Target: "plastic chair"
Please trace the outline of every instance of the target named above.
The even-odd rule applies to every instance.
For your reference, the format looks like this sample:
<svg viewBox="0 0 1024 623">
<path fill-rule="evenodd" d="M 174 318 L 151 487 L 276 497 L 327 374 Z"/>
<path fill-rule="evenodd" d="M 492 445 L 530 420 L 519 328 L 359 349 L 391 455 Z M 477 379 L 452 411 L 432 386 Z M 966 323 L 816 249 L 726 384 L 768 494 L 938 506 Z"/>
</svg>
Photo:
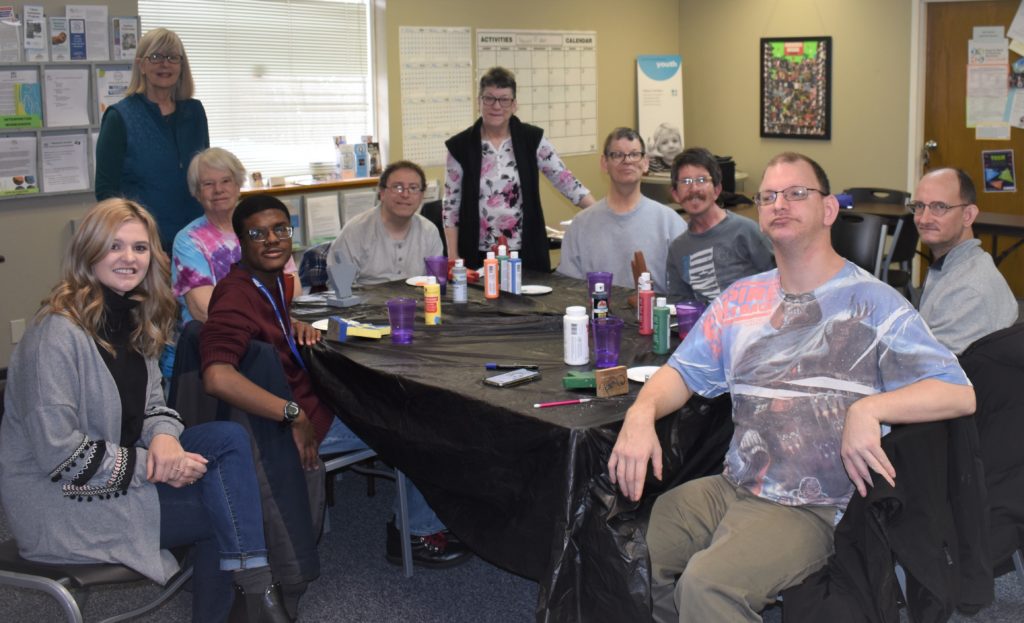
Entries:
<svg viewBox="0 0 1024 623">
<path fill-rule="evenodd" d="M 877 278 L 881 276 L 882 260 L 887 229 L 884 218 L 875 215 L 840 211 L 831 231 L 832 244 L 838 254 L 871 273 Z"/>
<path fill-rule="evenodd" d="M 437 228 L 442 241 L 443 251 L 443 255 L 447 256 L 448 252 L 442 217 L 442 200 L 434 200 L 423 204 L 421 208 L 421 215 L 425 217 L 433 223 Z"/>
<path fill-rule="evenodd" d="M 892 241 L 883 263 L 881 275 L 881 280 L 903 292 L 906 297 L 916 304 L 916 292 L 912 284 L 912 267 L 911 263 L 917 253 L 919 235 L 913 220 L 913 215 L 908 213 L 897 221 L 892 234 Z M 892 264 L 898 264 L 898 269 L 892 271 Z"/>
<path fill-rule="evenodd" d="M 408 514 L 408 504 L 405 475 L 397 469 L 389 470 L 361 466 L 352 470 L 358 473 L 372 477 L 382 477 L 395 480 L 399 498 L 400 532 L 402 543 L 403 572 L 406 578 L 411 578 L 413 574 L 413 563 Z M 333 480 L 330 476 L 335 472 L 348 468 L 377 456 L 374 450 L 367 448 L 329 457 L 321 457 L 328 475 L 327 481 L 329 485 Z M 325 521 L 325 532 L 329 530 L 329 522 Z"/>
<path fill-rule="evenodd" d="M 69 589 L 88 589 L 94 587 L 149 581 L 146 577 L 125 566 L 117 564 L 51 564 L 26 560 L 19 555 L 16 542 L 12 538 L 0 544 L 0 585 L 23 588 L 45 592 L 57 601 L 69 623 L 83 623 L 83 618 L 79 604 Z M 100 623 L 112 623 L 128 620 L 151 611 L 168 600 L 191 578 L 193 570 L 189 564 L 172 578 L 156 598 L 136 609 L 105 619 Z"/>
<path fill-rule="evenodd" d="M 853 200 L 854 208 L 859 203 L 878 203 L 887 204 L 904 205 L 910 194 L 904 191 L 880 188 L 862 187 L 856 187 L 847 189 L 842 192 L 851 196 Z"/>
</svg>

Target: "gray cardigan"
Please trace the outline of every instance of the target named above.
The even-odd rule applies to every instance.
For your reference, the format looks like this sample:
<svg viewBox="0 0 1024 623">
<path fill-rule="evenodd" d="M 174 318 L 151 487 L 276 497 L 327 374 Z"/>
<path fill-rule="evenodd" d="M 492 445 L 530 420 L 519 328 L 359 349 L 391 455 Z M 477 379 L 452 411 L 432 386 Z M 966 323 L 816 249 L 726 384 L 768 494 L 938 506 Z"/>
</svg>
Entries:
<svg viewBox="0 0 1024 623">
<path fill-rule="evenodd" d="M 64 316 L 49 314 L 27 331 L 11 358 L 5 396 L 5 413 L 0 430 L 0 499 L 22 556 L 33 560 L 58 563 L 113 562 L 123 564 L 162 584 L 179 569 L 171 553 L 159 549 L 160 509 L 156 486 L 146 480 L 147 453 L 144 448 L 158 432 L 178 436 L 183 428 L 176 413 L 165 407 L 157 361 L 147 358 L 148 394 L 140 448 L 119 447 L 122 408 L 117 387 L 92 338 Z"/>
</svg>

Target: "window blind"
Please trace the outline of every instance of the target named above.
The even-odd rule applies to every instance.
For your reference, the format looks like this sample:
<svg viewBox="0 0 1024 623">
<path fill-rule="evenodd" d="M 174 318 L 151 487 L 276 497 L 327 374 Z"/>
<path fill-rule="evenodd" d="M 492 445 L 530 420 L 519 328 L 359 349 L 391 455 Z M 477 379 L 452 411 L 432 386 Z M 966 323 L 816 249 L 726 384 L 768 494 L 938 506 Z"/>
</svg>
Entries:
<svg viewBox="0 0 1024 623">
<path fill-rule="evenodd" d="M 345 135 L 352 142 L 375 131 L 371 54 L 371 27 L 367 0 L 138 0 L 142 31 L 162 26 L 177 33 L 185 45 L 196 85 L 195 97 L 203 102 L 209 121 L 211 145 L 225 148 L 236 154 L 250 172 L 259 171 L 265 176 L 309 173 L 309 162 L 335 161 L 332 136 Z"/>
</svg>

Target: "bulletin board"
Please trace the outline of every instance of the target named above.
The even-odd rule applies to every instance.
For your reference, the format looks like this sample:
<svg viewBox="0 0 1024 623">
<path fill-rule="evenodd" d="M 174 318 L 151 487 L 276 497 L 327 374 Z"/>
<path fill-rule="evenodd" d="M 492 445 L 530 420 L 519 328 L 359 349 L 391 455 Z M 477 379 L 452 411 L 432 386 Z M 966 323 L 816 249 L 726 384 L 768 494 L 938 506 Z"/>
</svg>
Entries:
<svg viewBox="0 0 1024 623">
<path fill-rule="evenodd" d="M 477 79 L 493 66 L 501 66 L 515 72 L 517 84 L 518 118 L 541 127 L 561 155 L 591 153 L 598 150 L 597 122 L 597 37 L 595 31 L 507 30 L 477 29 L 476 34 L 477 58 Z"/>
</svg>

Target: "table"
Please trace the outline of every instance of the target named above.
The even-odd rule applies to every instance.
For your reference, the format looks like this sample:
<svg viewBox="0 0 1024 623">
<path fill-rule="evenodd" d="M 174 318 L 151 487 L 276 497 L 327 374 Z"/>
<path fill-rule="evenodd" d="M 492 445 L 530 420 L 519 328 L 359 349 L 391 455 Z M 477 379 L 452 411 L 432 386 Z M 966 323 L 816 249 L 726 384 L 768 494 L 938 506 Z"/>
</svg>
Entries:
<svg viewBox="0 0 1024 623">
<path fill-rule="evenodd" d="M 564 407 L 534 409 L 531 404 L 580 396 L 562 388 L 561 379 L 570 368 L 562 362 L 562 318 L 565 306 L 586 302 L 586 283 L 557 275 L 527 273 L 523 282 L 553 286 L 553 294 L 535 297 L 502 295 L 497 301 L 485 301 L 480 290 L 470 286 L 470 303 L 463 309 L 444 301 L 442 326 L 425 328 L 420 311 L 413 345 L 392 345 L 389 339 L 320 344 L 304 353 L 320 394 L 334 406 L 344 421 L 387 461 L 403 471 L 416 483 L 441 519 L 483 559 L 540 583 L 537 621 L 610 621 L 643 620 L 649 617 L 649 568 L 644 533 L 651 504 L 659 492 L 686 480 L 718 471 L 732 432 L 729 398 L 707 401 L 696 398 L 680 411 L 658 421 L 657 429 L 665 450 L 664 483 L 649 477 L 644 499 L 634 504 L 616 494 L 607 477 L 606 462 L 625 411 L 640 388 L 631 382 L 630 395 Z M 657 366 L 667 358 L 650 353 L 651 338 L 637 335 L 635 312 L 624 304 L 629 290 L 613 287 L 611 310 L 626 320 L 620 363 Z M 542 379 L 525 385 L 501 389 L 483 385 L 485 361 L 540 364 Z M 385 300 L 397 295 L 419 296 L 419 291 L 399 281 L 362 290 L 368 304 L 343 312 L 344 317 L 383 322 Z M 298 317 L 323 315 L 323 309 L 295 313 Z"/>
</svg>

